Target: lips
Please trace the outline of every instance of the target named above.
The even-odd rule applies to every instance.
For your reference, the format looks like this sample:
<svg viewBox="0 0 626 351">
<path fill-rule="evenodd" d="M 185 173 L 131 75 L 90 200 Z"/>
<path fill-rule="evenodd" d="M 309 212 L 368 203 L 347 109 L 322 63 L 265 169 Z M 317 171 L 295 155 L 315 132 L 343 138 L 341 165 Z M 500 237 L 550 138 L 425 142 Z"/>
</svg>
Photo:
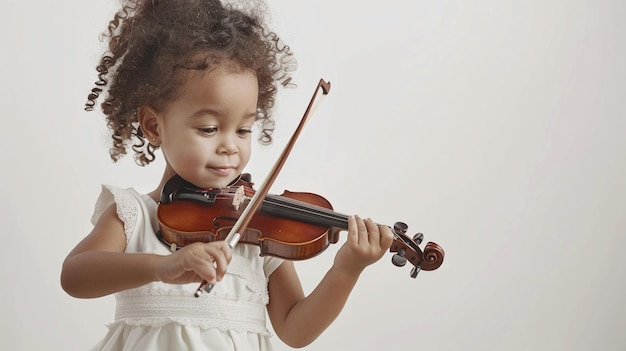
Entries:
<svg viewBox="0 0 626 351">
<path fill-rule="evenodd" d="M 216 166 L 212 167 L 207 167 L 210 169 L 214 172 L 218 174 L 223 176 L 227 176 L 230 175 L 235 168 L 234 166 Z"/>
</svg>

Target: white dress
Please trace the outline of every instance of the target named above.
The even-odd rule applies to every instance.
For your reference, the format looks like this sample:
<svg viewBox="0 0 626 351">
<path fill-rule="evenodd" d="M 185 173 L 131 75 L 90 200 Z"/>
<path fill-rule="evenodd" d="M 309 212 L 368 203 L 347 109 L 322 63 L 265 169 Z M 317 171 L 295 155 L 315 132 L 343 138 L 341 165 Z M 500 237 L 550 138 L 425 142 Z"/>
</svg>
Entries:
<svg viewBox="0 0 626 351">
<path fill-rule="evenodd" d="M 108 333 L 91 351 L 148 350 L 238 350 L 272 350 L 269 331 L 266 326 L 266 306 L 269 301 L 267 289 L 268 276 L 282 263 L 281 259 L 270 257 L 259 257 L 259 247 L 240 243 L 235 248 L 225 276 L 209 293 L 195 299 L 193 295 L 199 284 L 177 285 L 155 282 L 136 288 L 115 293 L 116 305 L 115 321 L 108 325 Z M 140 194 L 133 189 L 125 189 L 104 185 L 97 201 L 92 220 L 94 225 L 105 209 L 115 202 L 118 215 L 123 222 L 127 241 L 126 253 L 140 252 L 166 255 L 172 253 L 155 235 L 158 224 L 156 217 L 157 203 L 146 194 Z"/>
</svg>

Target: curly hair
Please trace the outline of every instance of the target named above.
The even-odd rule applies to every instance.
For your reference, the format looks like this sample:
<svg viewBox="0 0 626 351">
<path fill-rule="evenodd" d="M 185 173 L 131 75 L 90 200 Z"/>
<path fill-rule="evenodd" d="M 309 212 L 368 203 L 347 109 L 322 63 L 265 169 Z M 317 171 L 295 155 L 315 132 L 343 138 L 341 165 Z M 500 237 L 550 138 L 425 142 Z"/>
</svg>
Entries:
<svg viewBox="0 0 626 351">
<path fill-rule="evenodd" d="M 87 99 L 85 110 L 93 110 L 100 95 L 106 91 L 106 95 L 100 106 L 106 117 L 108 127 L 112 134 L 112 146 L 109 151 L 111 159 L 115 162 L 127 153 L 128 147 L 132 144 L 135 160 L 140 165 L 145 166 L 155 159 L 154 151 L 159 147 L 146 142 L 137 120 L 137 112 L 141 105 L 149 105 L 160 111 L 181 93 L 188 72 L 209 70 L 224 62 L 233 62 L 256 73 L 259 90 L 256 121 L 261 125 L 260 144 L 271 144 L 274 125 L 272 114 L 278 84 L 292 86 L 290 72 L 296 69 L 296 62 L 289 47 L 282 42 L 276 33 L 267 30 L 263 23 L 263 15 L 261 10 L 250 10 L 246 13 L 233 5 L 222 5 L 220 0 L 128 0 L 114 16 L 104 34 L 108 39 L 108 49 L 102 56 L 97 66 L 98 78 Z"/>
</svg>

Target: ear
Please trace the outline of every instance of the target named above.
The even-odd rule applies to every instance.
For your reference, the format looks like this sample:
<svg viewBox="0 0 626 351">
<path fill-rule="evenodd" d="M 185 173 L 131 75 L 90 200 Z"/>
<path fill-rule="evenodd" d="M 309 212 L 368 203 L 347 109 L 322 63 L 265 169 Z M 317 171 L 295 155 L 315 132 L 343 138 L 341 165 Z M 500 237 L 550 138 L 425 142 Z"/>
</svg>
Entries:
<svg viewBox="0 0 626 351">
<path fill-rule="evenodd" d="M 138 121 L 142 132 L 144 136 L 150 144 L 156 145 L 155 146 L 160 144 L 159 128 L 157 112 L 150 106 L 145 105 L 140 107 L 137 114 Z"/>
</svg>

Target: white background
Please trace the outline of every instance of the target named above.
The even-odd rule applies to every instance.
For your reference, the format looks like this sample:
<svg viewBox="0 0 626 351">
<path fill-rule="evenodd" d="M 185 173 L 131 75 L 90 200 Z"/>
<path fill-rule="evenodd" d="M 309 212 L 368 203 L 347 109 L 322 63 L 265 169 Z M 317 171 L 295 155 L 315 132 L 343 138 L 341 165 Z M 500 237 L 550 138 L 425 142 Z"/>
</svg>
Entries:
<svg viewBox="0 0 626 351">
<path fill-rule="evenodd" d="M 408 267 L 395 268 L 387 256 L 364 273 L 340 318 L 307 350 L 615 350 L 626 349 L 626 302 L 626 264 L 622 250 L 626 241 L 626 37 L 626 3 L 615 0 L 438 1 L 392 0 L 377 2 L 296 1 L 278 0 L 269 2 L 274 27 L 298 56 L 297 89 L 283 90 L 278 97 L 276 141 L 270 148 L 257 146 L 248 170 L 260 182 L 296 126 L 320 77 L 332 82 L 332 89 L 299 140 L 272 191 L 280 194 L 284 189 L 316 192 L 329 199 L 337 211 L 371 217 L 380 223 L 407 222 L 411 234 L 420 231 L 447 251 L 443 267 L 411 279 Z M 60 289 L 59 274 L 65 254 L 92 228 L 89 219 L 102 182 L 149 192 L 161 176 L 162 161 L 141 169 L 129 157 L 114 165 L 108 158 L 108 135 L 101 112 L 83 112 L 83 103 L 95 79 L 95 65 L 102 48 L 98 38 L 117 5 L 117 1 L 10 1 L 4 3 L 0 32 L 2 47 L 0 56 L 2 132 L 0 147 L 3 251 L 0 257 L 0 339 L 5 350 L 63 349 L 86 350 L 103 336 L 115 310 L 113 297 L 81 301 L 68 296 Z M 297 265 L 305 289 L 310 292 L 331 264 L 338 244 L 320 256 Z M 275 337 L 275 350 L 289 350 Z"/>
</svg>

